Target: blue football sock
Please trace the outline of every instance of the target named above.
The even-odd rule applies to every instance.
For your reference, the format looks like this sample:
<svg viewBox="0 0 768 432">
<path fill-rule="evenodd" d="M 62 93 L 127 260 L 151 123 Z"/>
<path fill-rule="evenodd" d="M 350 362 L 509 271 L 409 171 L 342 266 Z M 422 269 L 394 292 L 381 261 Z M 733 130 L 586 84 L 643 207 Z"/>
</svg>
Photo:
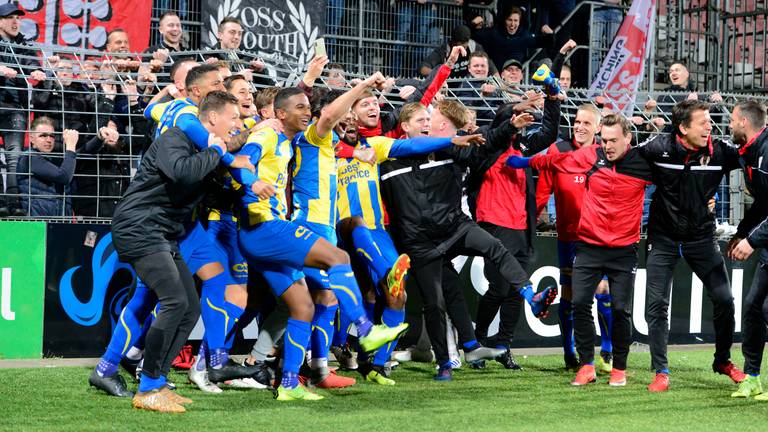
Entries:
<svg viewBox="0 0 768 432">
<path fill-rule="evenodd" d="M 118 363 L 114 363 L 109 361 L 102 357 L 97 365 L 96 370 L 97 374 L 103 377 L 110 377 L 118 372 Z"/>
<path fill-rule="evenodd" d="M 758 373 L 750 373 L 749 375 L 753 377 L 759 377 L 760 374 Z"/>
<path fill-rule="evenodd" d="M 288 389 L 292 389 L 298 386 L 299 383 L 298 378 L 298 373 L 290 372 L 283 372 L 281 380 L 281 386 Z"/>
<path fill-rule="evenodd" d="M 146 392 L 157 389 L 161 388 L 166 385 L 167 380 L 165 376 L 161 376 L 157 378 L 152 378 L 142 372 L 140 379 L 139 387 L 138 388 L 139 392 Z"/>
<path fill-rule="evenodd" d="M 207 361 L 206 359 L 208 350 L 207 349 L 205 341 L 201 341 L 201 342 L 198 354 L 199 361 L 196 364 L 196 371 L 204 371 L 207 366 Z"/>
<path fill-rule="evenodd" d="M 597 301 L 598 321 L 601 333 L 601 351 L 612 352 L 611 332 L 612 324 L 611 295 L 607 293 L 605 294 L 596 294 L 595 298 Z"/>
<path fill-rule="evenodd" d="M 566 355 L 575 356 L 575 345 L 573 331 L 573 310 L 571 301 L 561 298 L 558 309 L 558 313 L 562 337 L 561 338 L 565 356 Z"/>
<path fill-rule="evenodd" d="M 118 364 L 123 356 L 127 353 L 129 349 L 135 345 L 142 334 L 142 325 L 147 319 L 157 302 L 157 297 L 139 280 L 131 298 L 124 308 L 120 315 L 105 353 L 102 359 L 105 363 Z"/>
<path fill-rule="evenodd" d="M 375 321 L 374 317 L 375 313 L 375 303 L 370 303 L 366 301 L 363 303 L 366 316 L 369 320 L 374 321 Z"/>
<path fill-rule="evenodd" d="M 382 315 L 382 320 L 383 324 L 389 327 L 395 327 L 403 323 L 405 319 L 405 309 L 394 310 L 396 309 L 385 308 Z M 383 346 L 377 350 L 374 356 L 373 364 L 377 366 L 384 366 L 390 358 L 392 352 L 395 348 L 397 344 L 397 340 L 394 340 Z"/>
<path fill-rule="evenodd" d="M 320 304 L 316 304 L 312 325 L 311 343 L 312 355 L 312 367 L 323 367 L 327 366 L 327 362 L 336 313 L 338 309 L 338 305 L 332 305 L 328 306 Z"/>
<path fill-rule="evenodd" d="M 372 327 L 372 323 L 366 316 L 362 304 L 362 296 L 354 276 L 353 270 L 349 264 L 332 266 L 327 272 L 330 280 L 330 286 L 339 301 L 341 312 L 346 315 L 349 320 L 356 324 L 359 336 L 366 336 Z"/>
<path fill-rule="evenodd" d="M 518 289 L 518 293 L 530 304 L 532 303 L 535 292 L 534 292 L 531 284 L 528 284 Z"/>
<path fill-rule="evenodd" d="M 472 340 L 462 344 L 463 347 L 465 351 L 471 351 L 476 349 L 480 347 L 480 345 L 477 340 Z"/>
<path fill-rule="evenodd" d="M 216 350 L 225 346 L 228 327 L 234 324 L 234 320 L 229 317 L 225 305 L 225 293 L 228 277 L 223 273 L 212 278 L 202 282 L 201 303 L 201 315 L 205 329 L 204 337 L 206 341 L 211 354 Z"/>
<path fill-rule="evenodd" d="M 342 347 L 347 343 L 347 339 L 350 328 L 352 324 L 346 316 L 339 311 L 338 310 L 334 329 L 334 333 L 332 345 Z"/>
<path fill-rule="evenodd" d="M 240 319 L 246 310 L 237 305 L 229 302 L 224 302 L 224 308 L 228 316 L 226 334 L 224 347 L 228 352 L 234 342 L 235 337 L 238 330 L 243 328 L 240 324 Z"/>
<path fill-rule="evenodd" d="M 306 353 L 305 347 L 307 346 L 310 340 L 311 330 L 311 325 L 310 323 L 290 318 L 287 321 L 286 330 L 284 336 L 284 344 L 283 379 L 290 373 L 298 375 L 299 369 L 304 360 Z M 297 380 L 285 386 L 285 381 L 282 382 L 284 386 L 288 388 L 292 388 L 296 386 Z"/>
<path fill-rule="evenodd" d="M 363 226 L 357 226 L 352 232 L 352 238 L 354 247 L 357 253 L 368 265 L 373 271 L 377 278 L 373 283 L 377 283 L 381 280 L 386 277 L 389 270 L 392 264 L 387 262 L 382 254 L 380 249 L 374 240 L 369 229 Z"/>
<path fill-rule="evenodd" d="M 665 368 L 666 369 L 662 369 L 656 370 L 656 373 L 659 374 L 659 373 L 669 375 L 669 369 Z"/>
</svg>

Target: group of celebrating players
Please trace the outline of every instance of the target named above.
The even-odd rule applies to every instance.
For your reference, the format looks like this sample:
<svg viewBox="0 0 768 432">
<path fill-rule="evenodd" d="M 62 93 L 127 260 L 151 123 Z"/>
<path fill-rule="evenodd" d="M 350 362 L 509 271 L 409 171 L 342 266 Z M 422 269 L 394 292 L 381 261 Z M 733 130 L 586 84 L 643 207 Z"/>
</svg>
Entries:
<svg viewBox="0 0 768 432">
<path fill-rule="evenodd" d="M 540 209 L 554 192 L 562 288 L 559 309 L 566 366 L 577 370 L 573 386 L 596 382 L 596 371 L 608 372 L 610 386 L 625 386 L 631 331 L 631 306 L 645 187 L 656 184 L 648 226 L 648 303 L 649 335 L 655 377 L 648 390 L 665 391 L 670 387 L 666 354 L 670 284 L 676 260 L 684 257 L 704 284 L 714 304 L 716 348 L 713 370 L 741 384 L 733 397 L 762 397 L 759 372 L 766 331 L 768 272 L 760 265 L 745 305 L 744 374 L 730 360 L 736 312 L 725 267 L 714 233 L 714 216 L 708 205 L 724 175 L 741 167 L 754 202 L 726 253 L 741 261 L 768 242 L 767 210 L 762 194 L 768 191 L 768 137 L 765 107 L 751 100 L 734 107 L 730 126 L 736 147 L 713 138 L 707 103 L 684 100 L 672 110 L 672 133 L 659 134 L 647 143 L 634 146 L 630 123 L 618 113 L 602 113 L 590 104 L 579 107 L 570 139 L 556 140 L 562 95 L 556 81 L 549 80 L 544 94 L 500 109 L 492 125 L 476 128 L 470 110 L 455 100 L 434 100 L 462 49 L 458 47 L 398 112 L 381 112 L 375 90 L 386 82 L 379 72 L 344 91 L 313 88 L 315 77 L 304 77 L 303 86 L 261 90 L 272 100 L 256 112 L 248 84 L 240 74 L 223 79 L 218 66 L 178 60 L 170 73 L 173 84 L 152 99 L 144 114 L 157 122 L 157 132 L 113 217 L 112 238 L 120 259 L 136 269 L 137 285 L 119 320 L 107 349 L 88 382 L 114 396 L 131 396 L 134 408 L 182 413 L 191 400 L 178 394 L 166 376 L 200 316 L 206 331 L 188 378 L 205 392 L 219 393 L 222 385 L 257 388 L 274 387 L 277 401 L 323 399 L 309 388 L 337 388 L 356 384 L 354 379 L 336 374 L 327 363 L 333 345 L 335 358 L 352 356 L 345 347 L 348 331 L 357 333 L 357 367 L 367 382 L 395 385 L 386 366 L 399 337 L 409 328 L 405 321 L 405 279 L 410 275 L 422 299 L 426 328 L 438 366 L 436 380 L 451 380 L 453 366 L 447 347 L 446 312 L 456 329 L 466 362 L 477 368 L 493 358 L 511 369 L 519 368 L 508 349 L 523 299 L 540 319 L 558 296 L 556 285 L 536 292 L 527 275 L 526 234 L 531 232 L 531 168 L 541 172 L 535 201 Z M 490 287 L 479 303 L 474 328 L 449 259 L 458 255 L 484 256 Z M 228 358 L 236 332 L 255 318 L 259 322 L 262 356 L 253 355 L 240 364 Z M 461 211 L 465 174 L 476 180 L 472 208 L 475 221 Z M 595 365 L 592 303 L 597 298 L 603 343 Z M 118 371 L 119 364 L 134 371 L 140 363 L 138 392 L 131 393 Z M 543 128 L 526 134 L 534 119 L 529 110 L 544 98 Z M 488 326 L 501 311 L 500 335 L 488 338 Z M 320 70 L 329 60 L 316 56 L 309 69 Z M 199 296 L 193 274 L 202 282 Z"/>
</svg>

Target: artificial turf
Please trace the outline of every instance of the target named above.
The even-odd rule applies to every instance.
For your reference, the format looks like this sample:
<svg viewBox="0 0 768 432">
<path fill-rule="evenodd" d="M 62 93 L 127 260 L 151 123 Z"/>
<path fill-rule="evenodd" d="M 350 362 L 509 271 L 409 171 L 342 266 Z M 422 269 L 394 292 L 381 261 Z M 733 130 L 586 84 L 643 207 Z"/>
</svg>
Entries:
<svg viewBox="0 0 768 432">
<path fill-rule="evenodd" d="M 327 398 L 318 402 L 276 402 L 268 390 L 227 390 L 221 395 L 203 394 L 189 384 L 181 372 L 173 372 L 169 379 L 178 384 L 180 393 L 195 400 L 186 414 L 172 415 L 138 411 L 131 408 L 129 399 L 109 397 L 89 387 L 87 381 L 91 368 L 81 367 L 0 369 L 0 430 L 23 430 L 214 431 L 231 430 L 254 431 L 462 431 L 520 430 L 533 431 L 565 430 L 570 431 L 733 431 L 768 431 L 768 402 L 729 398 L 736 386 L 727 377 L 711 372 L 711 351 L 670 352 L 672 390 L 662 394 L 649 394 L 645 388 L 652 378 L 648 353 L 631 353 L 627 387 L 609 388 L 606 376 L 600 376 L 596 384 L 577 389 L 568 384 L 574 373 L 563 371 L 561 356 L 539 356 L 517 357 L 524 370 L 511 372 L 492 362 L 483 370 L 456 370 L 452 382 L 436 382 L 431 379 L 435 369 L 424 363 L 404 363 L 392 375 L 398 381 L 395 387 L 378 386 L 361 380 L 353 387 L 331 391 L 319 390 Z M 739 354 L 733 361 L 741 364 Z M 359 378 L 355 373 L 342 373 Z"/>
</svg>

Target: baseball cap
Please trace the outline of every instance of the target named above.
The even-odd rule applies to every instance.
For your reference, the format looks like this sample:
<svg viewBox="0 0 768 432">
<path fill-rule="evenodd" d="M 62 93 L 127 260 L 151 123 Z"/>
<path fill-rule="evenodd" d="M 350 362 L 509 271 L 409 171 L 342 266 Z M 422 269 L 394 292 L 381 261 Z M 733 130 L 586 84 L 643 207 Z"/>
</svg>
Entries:
<svg viewBox="0 0 768 432">
<path fill-rule="evenodd" d="M 521 69 L 522 69 L 522 65 L 521 62 L 515 59 L 508 59 L 503 65 L 502 70 L 506 69 L 511 66 L 515 66 Z"/>
<path fill-rule="evenodd" d="M 25 12 L 19 9 L 15 3 L 7 3 L 0 6 L 0 17 L 6 17 L 14 15 L 22 16 L 25 15 Z"/>
</svg>

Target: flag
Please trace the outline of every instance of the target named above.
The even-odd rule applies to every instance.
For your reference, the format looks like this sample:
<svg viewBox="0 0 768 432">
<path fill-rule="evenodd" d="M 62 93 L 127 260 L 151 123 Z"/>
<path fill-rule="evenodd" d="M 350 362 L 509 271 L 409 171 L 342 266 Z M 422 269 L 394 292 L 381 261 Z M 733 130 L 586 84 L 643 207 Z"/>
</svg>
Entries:
<svg viewBox="0 0 768 432">
<path fill-rule="evenodd" d="M 656 0 L 634 0 L 629 11 L 624 20 L 589 90 L 590 99 L 601 95 L 606 97 L 616 112 L 623 112 L 627 117 L 631 115 L 638 88 L 644 77 L 645 71 L 646 58 L 650 54 L 650 44 L 653 36 L 655 15 Z"/>
</svg>

